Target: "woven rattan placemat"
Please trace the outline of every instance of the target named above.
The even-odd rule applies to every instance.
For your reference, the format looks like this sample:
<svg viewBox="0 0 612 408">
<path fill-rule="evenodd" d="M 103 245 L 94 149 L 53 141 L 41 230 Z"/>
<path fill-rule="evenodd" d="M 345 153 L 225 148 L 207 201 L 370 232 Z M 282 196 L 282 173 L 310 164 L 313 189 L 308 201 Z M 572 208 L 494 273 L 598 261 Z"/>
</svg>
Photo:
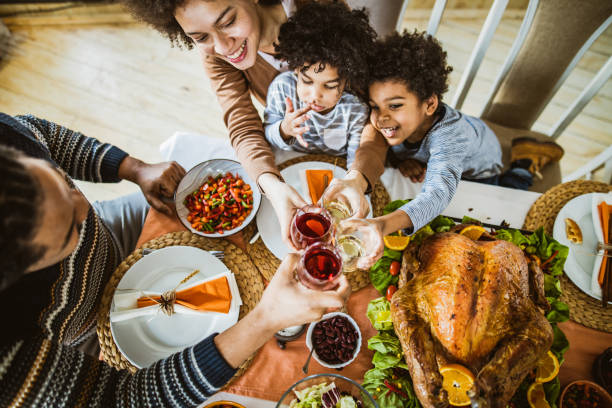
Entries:
<svg viewBox="0 0 612 408">
<path fill-rule="evenodd" d="M 280 264 L 280 260 L 275 257 L 264 244 L 260 237 L 254 244 L 247 246 L 247 251 L 253 261 L 261 273 L 267 280 L 271 279 Z M 346 160 L 343 158 L 325 155 L 305 155 L 284 162 L 278 165 L 279 171 L 297 163 L 312 161 L 317 161 L 330 163 L 334 163 L 341 168 L 346 169 Z M 370 198 L 375 216 L 382 215 L 382 210 L 390 199 L 389 195 L 384 187 L 381 183 L 377 183 L 374 187 L 372 192 Z M 359 270 L 346 275 L 354 292 L 370 284 L 368 270 Z"/>
<path fill-rule="evenodd" d="M 557 185 L 549 190 L 537 199 L 528 212 L 523 227 L 525 229 L 534 230 L 542 226 L 548 234 L 552 234 L 553 226 L 558 213 L 568 201 L 580 195 L 597 192 L 606 193 L 612 190 L 612 185 L 599 182 L 582 180 L 577 180 Z M 612 333 L 612 307 L 602 308 L 601 302 L 589 296 L 583 292 L 566 277 L 565 273 L 561 278 L 563 294 L 560 299 L 570 306 L 570 319 L 588 327 Z"/>
<path fill-rule="evenodd" d="M 191 246 L 207 250 L 224 250 L 224 263 L 235 275 L 243 304 L 240 309 L 239 319 L 243 318 L 260 301 L 264 288 L 262 277 L 247 255 L 239 248 L 225 240 L 202 237 L 187 231 L 170 233 L 149 241 L 129 255 L 116 269 L 106 287 L 101 301 L 101 305 L 97 320 L 97 331 L 103 359 L 112 366 L 118 369 L 128 369 L 133 372 L 137 371 L 135 367 L 125 359 L 116 346 L 110 329 L 109 312 L 115 290 L 121 279 L 130 267 L 142 257 L 142 248 L 158 249 L 170 246 Z M 251 363 L 253 356 L 241 365 L 234 378 L 241 376 Z"/>
</svg>

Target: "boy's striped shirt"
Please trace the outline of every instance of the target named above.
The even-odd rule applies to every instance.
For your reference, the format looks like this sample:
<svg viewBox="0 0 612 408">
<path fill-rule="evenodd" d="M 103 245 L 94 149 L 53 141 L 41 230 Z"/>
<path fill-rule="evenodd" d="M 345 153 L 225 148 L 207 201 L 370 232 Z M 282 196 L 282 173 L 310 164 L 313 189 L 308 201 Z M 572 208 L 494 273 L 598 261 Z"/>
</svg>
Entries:
<svg viewBox="0 0 612 408">
<path fill-rule="evenodd" d="M 330 112 L 323 114 L 310 110 L 307 114 L 310 118 L 303 124 L 310 128 L 302 135 L 309 147 L 304 147 L 293 137 L 287 140 L 283 139 L 280 133 L 280 125 L 285 116 L 287 96 L 291 99 L 295 110 L 305 107 L 306 103 L 298 99 L 296 88 L 297 84 L 297 75 L 293 72 L 284 72 L 275 77 L 268 90 L 266 107 L 264 111 L 264 125 L 266 138 L 271 145 L 283 150 L 290 150 L 308 153 L 322 153 L 336 156 L 347 155 L 347 168 L 350 168 L 355 156 L 355 152 L 359 146 L 362 131 L 368 118 L 369 108 L 355 96 L 347 92 L 343 93 L 335 106 Z"/>
<path fill-rule="evenodd" d="M 495 134 L 482 120 L 468 115 L 443 104 L 444 111 L 441 119 L 433 126 L 417 148 L 407 148 L 404 143 L 390 148 L 398 160 L 414 159 L 426 164 L 426 175 L 421 191 L 416 198 L 400 208 L 410 216 L 414 227 L 413 231 L 417 231 L 443 212 L 450 202 L 456 191 L 460 178 L 475 180 L 501 174 L 502 169 L 501 154 L 501 147 Z"/>
</svg>

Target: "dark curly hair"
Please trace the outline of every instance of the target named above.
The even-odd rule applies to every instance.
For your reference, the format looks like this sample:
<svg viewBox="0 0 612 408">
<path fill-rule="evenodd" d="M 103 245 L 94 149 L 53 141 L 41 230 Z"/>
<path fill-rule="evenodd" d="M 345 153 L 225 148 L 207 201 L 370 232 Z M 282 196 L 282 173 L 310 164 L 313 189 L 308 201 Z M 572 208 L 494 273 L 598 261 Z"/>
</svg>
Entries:
<svg viewBox="0 0 612 408">
<path fill-rule="evenodd" d="M 42 257 L 44 248 L 32 244 L 32 240 L 37 231 L 39 221 L 41 204 L 43 200 L 42 191 L 37 179 L 34 178 L 20 160 L 26 156 L 20 151 L 0 144 L 0 289 L 17 279 L 32 265 Z"/>
<path fill-rule="evenodd" d="M 317 63 L 334 67 L 338 70 L 339 77 L 347 80 L 348 87 L 352 92 L 361 93 L 365 88 L 368 75 L 367 56 L 374 44 L 376 33 L 369 23 L 369 19 L 365 9 L 358 9 L 352 10 L 343 3 L 319 3 L 311 2 L 299 8 L 293 16 L 281 26 L 278 38 L 279 43 L 274 46 L 279 58 L 286 61 L 290 69 L 307 69 L 313 64 Z"/>
<path fill-rule="evenodd" d="M 435 94 L 441 103 L 443 94 L 448 90 L 448 76 L 453 68 L 447 65 L 447 54 L 436 39 L 425 32 L 419 32 L 415 30 L 412 34 L 404 30 L 404 34 L 394 33 L 381 40 L 377 41 L 369 59 L 369 65 L 370 73 L 368 85 L 389 80 L 397 80 L 404 83 L 410 91 L 414 92 L 420 100 L 424 101 Z M 440 103 L 438 109 L 442 108 Z"/>
<path fill-rule="evenodd" d="M 174 13 L 177 8 L 183 6 L 186 0 L 120 0 L 135 18 L 151 26 L 170 40 L 172 45 L 189 49 L 193 49 L 193 42 L 191 38 L 187 36 L 174 17 Z M 281 0 L 259 0 L 258 4 L 264 6 L 279 4 Z"/>
</svg>

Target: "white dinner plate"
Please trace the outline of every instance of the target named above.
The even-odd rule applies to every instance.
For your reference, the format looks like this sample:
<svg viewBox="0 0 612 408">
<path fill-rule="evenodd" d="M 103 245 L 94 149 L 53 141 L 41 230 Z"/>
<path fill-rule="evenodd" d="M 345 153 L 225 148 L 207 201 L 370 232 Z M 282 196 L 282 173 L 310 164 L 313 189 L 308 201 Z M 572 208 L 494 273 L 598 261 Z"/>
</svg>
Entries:
<svg viewBox="0 0 612 408">
<path fill-rule="evenodd" d="M 119 322 L 111 322 L 111 330 L 115 343 L 122 354 L 136 367 L 143 368 L 197 343 L 213 333 L 226 330 L 238 321 L 239 308 L 232 308 L 227 315 L 213 314 L 192 315 L 188 314 L 176 314 L 168 316 L 160 312 L 154 316 L 143 316 Z M 208 252 L 195 247 L 183 246 L 173 246 L 159 249 L 141 258 L 128 270 L 119 283 L 117 290 L 132 289 L 162 292 L 175 288 L 178 283 L 197 268 L 200 272 L 184 285 L 190 286 L 197 280 L 202 280 L 229 270 L 224 264 Z"/>
<path fill-rule="evenodd" d="M 278 219 L 269 200 L 264 196 L 256 219 L 258 230 L 263 241 L 266 246 L 278 259 L 282 259 L 289 253 L 289 249 L 282 239 Z M 286 183 L 294 187 L 307 203 L 311 203 L 310 196 L 306 182 L 305 174 L 305 170 L 312 170 L 325 169 L 334 170 L 333 178 L 343 178 L 347 171 L 330 163 L 313 161 L 311 162 L 300 162 L 281 170 L 281 174 Z M 366 197 L 371 208 L 370 197 L 366 196 Z"/>
<path fill-rule="evenodd" d="M 564 266 L 564 270 L 569 279 L 581 290 L 592 297 L 601 300 L 601 295 L 593 292 L 591 289 L 591 282 L 595 264 L 599 260 L 596 255 L 597 239 L 594 229 L 592 213 L 592 205 L 593 193 L 578 196 L 566 203 L 564 207 L 560 210 L 555 220 L 553 228 L 553 238 L 563 245 L 569 247 L 569 252 Z M 576 222 L 581 230 L 583 239 L 582 244 L 575 244 L 567 239 L 565 227 L 565 218 L 570 218 Z"/>
</svg>

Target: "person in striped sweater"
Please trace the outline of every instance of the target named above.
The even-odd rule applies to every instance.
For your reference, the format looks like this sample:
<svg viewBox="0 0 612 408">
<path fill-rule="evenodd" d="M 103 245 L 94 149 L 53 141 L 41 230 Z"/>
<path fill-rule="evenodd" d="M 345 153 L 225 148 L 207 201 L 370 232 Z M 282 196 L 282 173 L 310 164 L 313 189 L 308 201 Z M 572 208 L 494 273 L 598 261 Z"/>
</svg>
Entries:
<svg viewBox="0 0 612 408">
<path fill-rule="evenodd" d="M 308 153 L 322 153 L 337 156 L 346 156 L 348 169 L 352 166 L 364 126 L 367 121 L 369 109 L 354 92 L 363 90 L 367 74 L 367 60 L 368 50 L 373 45 L 376 34 L 369 24 L 365 10 L 352 10 L 344 3 L 324 3 L 310 2 L 299 9 L 281 26 L 275 47 L 277 58 L 286 61 L 290 70 L 275 77 L 268 89 L 266 107 L 264 111 L 264 127 L 266 139 L 274 147 L 284 150 L 292 150 Z"/>
<path fill-rule="evenodd" d="M 114 270 L 126 254 L 133 249 L 148 207 L 142 195 L 160 211 L 171 211 L 162 200 L 173 192 L 184 171 L 176 163 L 145 164 L 117 148 L 50 122 L 29 115 L 13 117 L 0 113 L 0 299 L 2 335 L 0 339 L 0 406 L 91 407 L 191 407 L 199 405 L 226 383 L 235 373 L 236 368 L 279 329 L 317 319 L 329 308 L 340 308 L 351 290 L 345 279 L 335 291 L 313 292 L 299 285 L 292 277 L 298 256 L 290 256 L 282 264 L 256 307 L 236 325 L 221 334 L 214 334 L 198 343 L 134 373 L 115 370 L 95 356 L 84 353 L 82 347 L 95 333 L 95 319 L 104 288 Z M 143 193 L 106 202 L 90 204 L 72 182 L 72 178 L 95 182 L 116 182 L 124 178 L 139 184 Z"/>
<path fill-rule="evenodd" d="M 502 150 L 497 137 L 484 121 L 456 110 L 442 102 L 442 97 L 448 88 L 448 76 L 452 70 L 446 63 L 446 53 L 436 39 L 424 32 L 396 33 L 377 41 L 370 59 L 370 74 L 368 90 L 370 109 L 370 122 L 383 137 L 389 148 L 389 156 L 392 165 L 413 182 L 423 182 L 421 190 L 415 198 L 397 210 L 375 220 L 383 235 L 402 229 L 409 233 L 417 231 L 443 212 L 450 202 L 461 179 L 525 190 L 532 185 L 533 176 L 541 166 L 561 158 L 563 151 L 559 146 L 551 142 L 542 143 L 530 138 L 522 138 L 516 141 L 539 147 L 532 152 L 527 149 L 521 149 L 528 154 L 519 154 L 518 145 L 513 145 L 511 169 L 502 173 Z"/>
</svg>

